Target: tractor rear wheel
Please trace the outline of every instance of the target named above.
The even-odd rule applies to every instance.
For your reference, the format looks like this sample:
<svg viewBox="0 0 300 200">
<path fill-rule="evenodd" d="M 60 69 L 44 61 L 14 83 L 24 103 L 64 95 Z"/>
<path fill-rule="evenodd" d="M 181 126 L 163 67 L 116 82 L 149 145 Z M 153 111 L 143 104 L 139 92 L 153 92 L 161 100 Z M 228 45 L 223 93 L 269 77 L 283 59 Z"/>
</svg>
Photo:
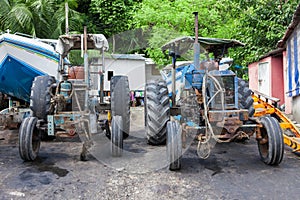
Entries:
<svg viewBox="0 0 300 200">
<path fill-rule="evenodd" d="M 122 128 L 123 124 L 122 117 L 120 116 L 114 116 L 112 120 L 112 124 L 111 141 L 111 153 L 113 157 L 118 157 L 122 156 L 123 148 L 123 135 Z"/>
<path fill-rule="evenodd" d="M 35 160 L 38 154 L 40 147 L 41 138 L 40 131 L 36 128 L 37 122 L 37 118 L 35 117 L 29 117 L 24 119 L 20 127 L 19 132 L 19 153 L 21 158 L 25 161 L 31 161 Z"/>
<path fill-rule="evenodd" d="M 273 117 L 262 117 L 260 121 L 263 126 L 260 130 L 262 138 L 258 140 L 258 147 L 261 159 L 265 164 L 272 165 L 276 165 L 280 164 L 283 158 L 284 150 L 284 144 L 282 130 L 280 126 L 278 121 Z"/>
<path fill-rule="evenodd" d="M 173 170 L 172 171 L 176 170 L 180 170 L 181 166 L 182 146 L 182 132 L 180 126 L 180 124 L 176 121 L 169 121 L 167 124 L 167 155 L 169 167 L 169 170 Z"/>
<path fill-rule="evenodd" d="M 125 139 L 129 136 L 130 126 L 130 94 L 128 78 L 127 76 L 113 76 L 111 80 L 110 91 L 111 89 L 111 105 L 112 117 L 117 116 L 122 116 L 123 123 L 122 126 L 123 138 Z"/>
<path fill-rule="evenodd" d="M 148 143 L 154 145 L 158 145 L 165 144 L 166 140 L 166 125 L 169 120 L 170 116 L 170 111 L 168 91 L 165 81 L 153 81 L 146 84 L 145 92 L 145 114 L 146 134 Z"/>
<path fill-rule="evenodd" d="M 45 76 L 36 76 L 34 80 L 31 88 L 30 105 L 31 111 L 32 109 L 33 116 L 38 118 L 39 119 L 43 119 L 47 122 L 47 115 L 52 113 L 50 101 L 51 101 L 51 97 L 50 90 L 52 84 L 55 83 L 55 78 L 51 76 L 47 75 Z"/>
<path fill-rule="evenodd" d="M 248 88 L 247 84 L 244 80 L 239 78 L 238 81 L 238 92 L 239 108 L 246 109 L 248 110 L 248 113 L 250 117 L 252 117 L 255 111 L 253 105 L 254 99 L 253 101 L 252 94 L 252 90 Z"/>
</svg>

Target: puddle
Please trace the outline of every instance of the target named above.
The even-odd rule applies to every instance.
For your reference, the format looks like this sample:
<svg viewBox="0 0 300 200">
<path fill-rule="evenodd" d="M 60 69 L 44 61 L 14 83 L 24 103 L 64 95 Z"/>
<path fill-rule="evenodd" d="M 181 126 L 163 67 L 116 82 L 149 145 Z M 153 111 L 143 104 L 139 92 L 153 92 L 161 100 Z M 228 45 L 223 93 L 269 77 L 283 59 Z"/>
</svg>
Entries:
<svg viewBox="0 0 300 200">
<path fill-rule="evenodd" d="M 65 177 L 69 172 L 68 170 L 55 166 L 55 163 L 49 162 L 44 162 L 42 158 L 38 158 L 38 159 L 31 163 L 30 165 L 35 167 L 39 172 L 50 172 L 57 175 L 57 176 L 61 177 Z"/>
<path fill-rule="evenodd" d="M 204 160 L 200 161 L 206 169 L 213 171 L 214 172 L 210 175 L 213 176 L 217 174 L 222 173 L 223 173 L 222 169 L 218 164 L 217 160 L 214 158 L 212 158 L 208 160 Z"/>
<path fill-rule="evenodd" d="M 58 167 L 53 165 L 43 164 L 42 165 L 38 165 L 37 168 L 38 171 L 39 169 L 39 172 L 44 172 L 46 171 L 51 172 L 59 176 L 60 177 L 65 177 L 69 172 L 68 170 L 61 168 Z"/>
</svg>

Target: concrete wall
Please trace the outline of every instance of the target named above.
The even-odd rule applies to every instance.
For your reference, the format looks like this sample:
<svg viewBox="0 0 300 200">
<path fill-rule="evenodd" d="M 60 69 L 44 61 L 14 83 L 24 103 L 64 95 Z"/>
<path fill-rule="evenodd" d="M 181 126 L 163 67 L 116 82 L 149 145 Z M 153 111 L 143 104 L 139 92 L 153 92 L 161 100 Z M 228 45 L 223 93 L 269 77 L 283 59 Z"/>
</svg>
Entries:
<svg viewBox="0 0 300 200">
<path fill-rule="evenodd" d="M 300 123 L 300 96 L 295 96 L 297 97 L 293 97 L 292 110 L 293 119 L 299 123 Z"/>
<path fill-rule="evenodd" d="M 109 58 L 105 60 L 105 72 L 106 72 L 104 76 L 104 90 L 108 91 L 109 89 L 110 91 L 110 81 L 108 81 L 108 72 L 111 71 L 113 72 L 113 75 L 124 75 L 128 76 L 130 90 L 142 90 L 144 89 L 145 81 L 146 81 L 145 76 L 145 61 L 143 60 L 139 60 L 119 59 L 115 59 Z"/>
<path fill-rule="evenodd" d="M 151 80 L 162 80 L 162 76 L 160 74 L 159 70 L 156 69 L 156 65 L 154 64 L 146 64 L 146 82 L 149 82 Z"/>
<path fill-rule="evenodd" d="M 287 66 L 287 58 L 286 51 L 283 51 L 283 73 L 284 89 L 284 94 L 285 110 L 285 114 L 292 114 L 292 98 L 287 95 L 286 92 L 287 90 L 288 92 L 288 84 L 287 69 L 288 71 Z"/>
</svg>

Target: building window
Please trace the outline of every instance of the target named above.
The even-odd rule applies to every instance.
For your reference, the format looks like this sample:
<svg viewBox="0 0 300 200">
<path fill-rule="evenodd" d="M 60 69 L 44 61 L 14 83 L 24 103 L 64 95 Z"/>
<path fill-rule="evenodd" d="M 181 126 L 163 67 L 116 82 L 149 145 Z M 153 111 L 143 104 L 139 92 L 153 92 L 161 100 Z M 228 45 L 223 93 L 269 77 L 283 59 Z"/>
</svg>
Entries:
<svg viewBox="0 0 300 200">
<path fill-rule="evenodd" d="M 108 71 L 108 81 L 110 81 L 113 76 L 113 71 Z"/>
</svg>

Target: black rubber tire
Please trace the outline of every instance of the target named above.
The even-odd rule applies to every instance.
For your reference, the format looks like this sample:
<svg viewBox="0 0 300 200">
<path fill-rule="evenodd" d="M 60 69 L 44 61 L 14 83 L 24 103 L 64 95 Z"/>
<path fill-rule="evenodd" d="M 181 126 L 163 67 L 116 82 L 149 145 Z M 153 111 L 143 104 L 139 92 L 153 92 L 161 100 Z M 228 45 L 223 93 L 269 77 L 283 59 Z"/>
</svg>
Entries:
<svg viewBox="0 0 300 200">
<path fill-rule="evenodd" d="M 112 122 L 111 143 L 111 153 L 113 157 L 121 157 L 123 152 L 123 135 L 122 128 L 123 124 L 122 117 L 120 116 L 115 116 L 112 118 Z"/>
<path fill-rule="evenodd" d="M 242 109 L 247 109 L 248 111 L 249 116 L 251 117 L 253 116 L 255 111 L 253 105 L 254 99 L 253 101 L 252 94 L 252 90 L 248 88 L 248 84 L 243 80 L 244 79 L 238 78 L 238 94 L 239 108 Z"/>
<path fill-rule="evenodd" d="M 122 116 L 123 123 L 122 127 L 123 135 L 123 139 L 125 139 L 129 136 L 130 128 L 130 94 L 128 78 L 127 76 L 113 76 L 111 79 L 110 87 L 111 93 L 111 105 L 112 117 L 117 116 L 117 115 Z"/>
<path fill-rule="evenodd" d="M 31 89 L 30 103 L 30 107 L 32 111 L 32 116 L 36 117 L 39 119 L 43 119 L 47 122 L 47 116 L 48 114 L 52 114 L 50 103 L 51 99 L 50 88 L 53 83 L 55 83 L 55 78 L 51 76 L 45 75 L 47 76 L 36 76 L 34 80 Z"/>
<path fill-rule="evenodd" d="M 5 98 L 5 95 L 4 94 L 0 92 L 0 111 L 6 108 L 8 108 L 8 102 Z"/>
<path fill-rule="evenodd" d="M 253 107 L 254 100 L 253 100 L 252 96 L 248 96 L 245 100 L 246 101 L 242 101 L 241 103 L 243 106 L 243 108 L 250 109 L 252 107 Z"/>
<path fill-rule="evenodd" d="M 262 139 L 266 139 L 267 141 L 266 143 L 262 144 L 260 142 L 261 140 L 258 141 L 258 146 L 259 152 L 261 159 L 265 164 L 270 165 L 276 165 L 280 164 L 283 158 L 284 152 L 284 145 L 282 129 L 281 128 L 278 121 L 273 117 L 263 117 L 260 119 L 262 126 L 264 127 L 259 130 L 261 131 Z"/>
<path fill-rule="evenodd" d="M 169 167 L 169 170 L 173 171 L 182 169 L 181 168 L 182 146 L 182 137 L 180 129 L 180 124 L 176 121 L 169 121 L 167 124 L 167 155 Z"/>
<path fill-rule="evenodd" d="M 34 117 L 29 117 L 24 119 L 19 129 L 19 153 L 21 158 L 25 161 L 31 161 L 35 160 L 38 155 L 40 147 L 41 138 L 40 133 L 36 126 L 38 118 Z"/>
<path fill-rule="evenodd" d="M 166 140 L 166 135 L 167 131 L 166 129 L 166 125 L 170 118 L 170 111 L 168 91 L 165 81 L 151 81 L 146 86 L 145 104 L 145 108 L 146 112 L 145 111 L 146 118 L 145 116 L 146 124 L 146 133 L 147 139 L 149 144 L 154 145 L 158 145 L 165 144 Z"/>
<path fill-rule="evenodd" d="M 144 125 L 146 128 L 147 124 L 147 114 L 148 116 L 147 111 L 147 105 L 146 107 L 147 103 L 147 97 L 146 99 L 147 93 L 146 88 L 147 88 L 149 83 L 146 83 L 144 91 Z"/>
</svg>

